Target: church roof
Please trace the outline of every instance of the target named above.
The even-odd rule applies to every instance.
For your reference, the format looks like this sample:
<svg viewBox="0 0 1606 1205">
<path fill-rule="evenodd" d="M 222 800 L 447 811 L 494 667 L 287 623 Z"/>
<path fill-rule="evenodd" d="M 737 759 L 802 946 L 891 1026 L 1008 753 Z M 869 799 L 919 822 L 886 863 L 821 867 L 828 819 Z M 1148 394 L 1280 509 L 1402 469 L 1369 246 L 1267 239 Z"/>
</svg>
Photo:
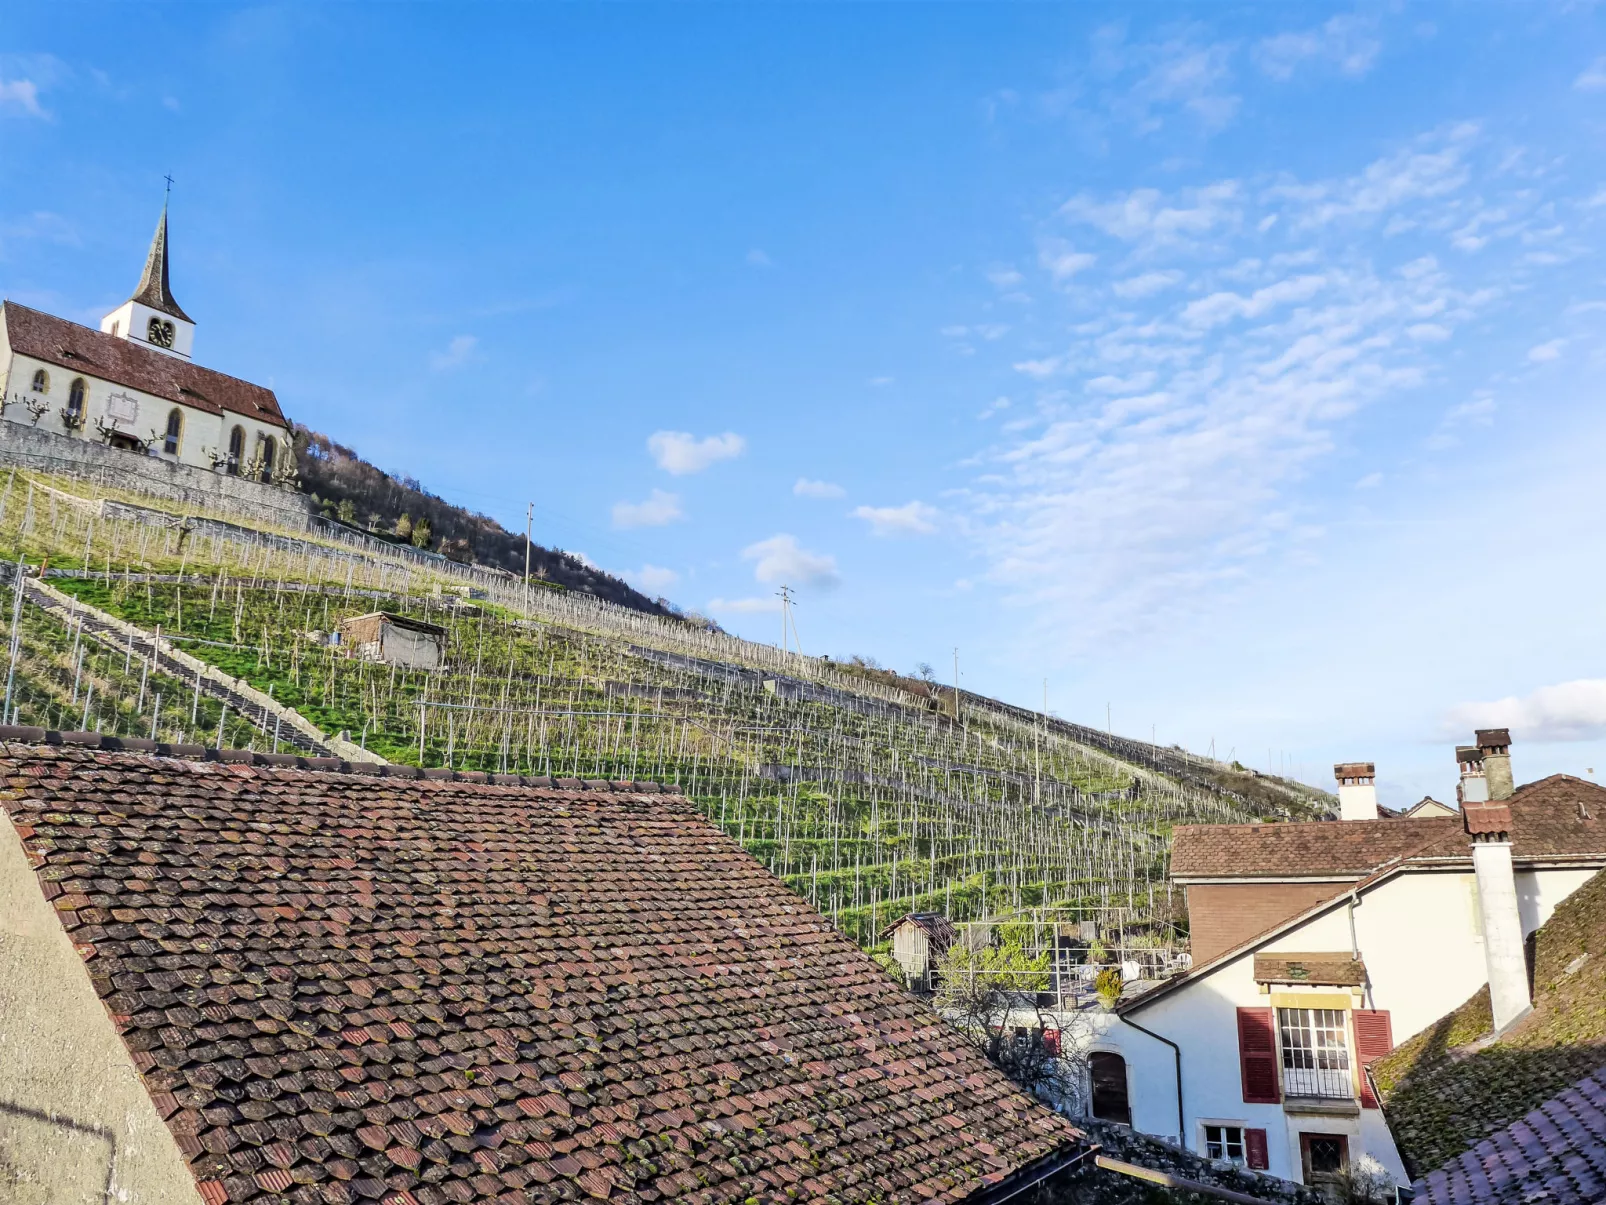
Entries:
<svg viewBox="0 0 1606 1205">
<path fill-rule="evenodd" d="M 152 241 L 147 259 L 138 287 L 130 299 L 187 322 L 192 322 L 173 297 L 170 287 L 167 248 L 168 231 L 167 208 L 165 203 Z"/>
<path fill-rule="evenodd" d="M 128 387 L 208 413 L 238 413 L 276 426 L 289 427 L 272 390 L 156 351 L 137 341 L 107 334 L 6 300 L 0 306 L 4 337 L 11 350 L 68 370 Z"/>
<path fill-rule="evenodd" d="M 0 728 L 0 795 L 48 898 L 208 1202 L 413 1202 L 417 1205 L 576 1201 L 960 1202 L 1083 1147 L 1083 1133 L 1033 1101 L 686 800 L 651 784 L 546 781 L 167 746 L 133 739 Z"/>
</svg>

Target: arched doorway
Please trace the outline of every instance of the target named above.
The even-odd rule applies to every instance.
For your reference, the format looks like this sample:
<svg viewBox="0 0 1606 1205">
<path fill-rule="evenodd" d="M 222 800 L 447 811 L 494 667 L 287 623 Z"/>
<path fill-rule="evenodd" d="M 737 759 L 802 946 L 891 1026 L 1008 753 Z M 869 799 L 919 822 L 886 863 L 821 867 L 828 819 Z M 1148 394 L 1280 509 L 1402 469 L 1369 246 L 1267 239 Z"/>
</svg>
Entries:
<svg viewBox="0 0 1606 1205">
<path fill-rule="evenodd" d="M 1131 1121 L 1126 1063 L 1123 1056 L 1117 1053 L 1099 1051 L 1089 1055 L 1089 1068 L 1091 1084 L 1091 1113 L 1096 1119 L 1130 1125 Z"/>
</svg>

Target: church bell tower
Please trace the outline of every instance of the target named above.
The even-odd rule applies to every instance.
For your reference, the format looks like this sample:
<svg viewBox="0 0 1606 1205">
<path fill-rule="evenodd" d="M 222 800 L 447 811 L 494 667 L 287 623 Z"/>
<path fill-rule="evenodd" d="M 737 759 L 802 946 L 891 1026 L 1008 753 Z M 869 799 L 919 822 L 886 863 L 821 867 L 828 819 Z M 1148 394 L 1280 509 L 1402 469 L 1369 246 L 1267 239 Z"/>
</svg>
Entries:
<svg viewBox="0 0 1606 1205">
<path fill-rule="evenodd" d="M 175 301 L 170 288 L 168 257 L 168 209 L 165 201 L 137 289 L 129 300 L 103 318 L 100 327 L 103 332 L 144 344 L 153 350 L 188 361 L 191 357 L 195 324 Z"/>
</svg>

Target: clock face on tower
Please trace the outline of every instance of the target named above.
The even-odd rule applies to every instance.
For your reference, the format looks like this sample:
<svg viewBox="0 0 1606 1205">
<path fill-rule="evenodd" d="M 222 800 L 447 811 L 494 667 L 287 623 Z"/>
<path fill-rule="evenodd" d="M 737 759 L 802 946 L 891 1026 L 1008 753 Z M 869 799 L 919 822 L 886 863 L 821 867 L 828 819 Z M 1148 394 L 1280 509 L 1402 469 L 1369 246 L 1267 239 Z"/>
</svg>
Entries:
<svg viewBox="0 0 1606 1205">
<path fill-rule="evenodd" d="M 151 317 L 148 324 L 148 341 L 157 346 L 165 348 L 172 348 L 175 337 L 175 327 L 173 323 L 156 317 Z"/>
</svg>

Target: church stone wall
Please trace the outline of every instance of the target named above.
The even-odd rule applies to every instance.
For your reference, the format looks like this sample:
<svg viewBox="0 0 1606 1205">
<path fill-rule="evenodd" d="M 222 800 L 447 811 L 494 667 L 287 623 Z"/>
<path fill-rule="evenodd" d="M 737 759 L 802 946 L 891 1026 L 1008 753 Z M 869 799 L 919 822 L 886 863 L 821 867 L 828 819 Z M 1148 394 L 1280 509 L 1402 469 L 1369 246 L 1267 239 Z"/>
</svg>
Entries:
<svg viewBox="0 0 1606 1205">
<path fill-rule="evenodd" d="M 63 436 L 14 421 L 0 421 L 0 467 L 18 467 L 86 479 L 110 488 L 131 491 L 194 508 L 227 512 L 251 520 L 299 530 L 309 528 L 310 500 L 295 491 L 113 447 L 92 439 Z"/>
</svg>

